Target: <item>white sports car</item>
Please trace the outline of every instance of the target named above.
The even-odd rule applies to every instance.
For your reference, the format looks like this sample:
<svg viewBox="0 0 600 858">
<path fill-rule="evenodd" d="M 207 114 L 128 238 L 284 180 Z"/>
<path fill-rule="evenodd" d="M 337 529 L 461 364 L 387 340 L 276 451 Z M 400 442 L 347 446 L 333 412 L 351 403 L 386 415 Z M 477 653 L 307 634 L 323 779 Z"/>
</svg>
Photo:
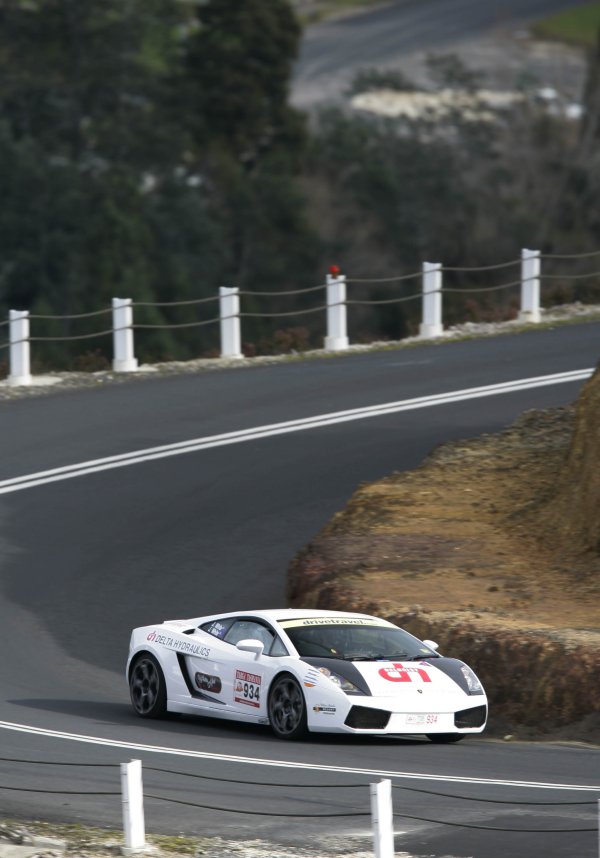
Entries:
<svg viewBox="0 0 600 858">
<path fill-rule="evenodd" d="M 424 734 L 433 742 L 452 742 L 483 731 L 487 717 L 487 697 L 475 673 L 461 661 L 440 656 L 434 641 L 422 641 L 389 622 L 369 615 L 323 610 L 283 609 L 220 614 L 184 620 L 174 620 L 133 630 L 126 673 L 133 707 L 140 717 L 157 718 L 168 712 L 192 714 L 270 725 L 275 735 L 283 739 L 296 739 L 307 731 L 364 734 Z"/>
</svg>

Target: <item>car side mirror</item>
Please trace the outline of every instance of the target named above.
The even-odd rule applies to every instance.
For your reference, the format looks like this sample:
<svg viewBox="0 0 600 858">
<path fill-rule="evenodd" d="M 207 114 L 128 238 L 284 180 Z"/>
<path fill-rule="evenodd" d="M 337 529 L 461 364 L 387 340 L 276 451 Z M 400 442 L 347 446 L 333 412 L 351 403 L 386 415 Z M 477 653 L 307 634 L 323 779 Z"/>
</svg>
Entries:
<svg viewBox="0 0 600 858">
<path fill-rule="evenodd" d="M 236 648 L 241 651 L 246 652 L 254 653 L 257 659 L 264 651 L 264 644 L 260 641 L 256 639 L 245 639 L 240 641 L 236 644 Z"/>
<path fill-rule="evenodd" d="M 427 646 L 434 651 L 437 651 L 439 647 L 439 644 L 433 641 L 429 640 L 423 640 L 423 643 Z"/>
</svg>

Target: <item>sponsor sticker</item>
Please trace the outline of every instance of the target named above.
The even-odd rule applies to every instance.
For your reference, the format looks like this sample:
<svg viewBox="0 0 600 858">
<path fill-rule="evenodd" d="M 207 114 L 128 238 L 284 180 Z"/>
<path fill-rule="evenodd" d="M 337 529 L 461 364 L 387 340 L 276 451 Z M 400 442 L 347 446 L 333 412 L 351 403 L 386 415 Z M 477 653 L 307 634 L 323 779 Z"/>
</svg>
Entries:
<svg viewBox="0 0 600 858">
<path fill-rule="evenodd" d="M 188 655 L 204 658 L 210 657 L 210 648 L 203 645 L 196 644 L 189 640 L 184 640 L 175 638 L 159 633 L 153 629 L 147 636 L 147 640 L 153 642 L 173 651 Z"/>
<path fill-rule="evenodd" d="M 210 634 L 220 639 L 224 638 L 228 628 L 228 626 L 221 623 L 217 621 L 215 621 L 208 627 L 207 632 Z"/>
<path fill-rule="evenodd" d="M 261 687 L 262 677 L 259 675 L 236 669 L 235 673 L 234 690 L 234 701 L 240 703 L 258 708 L 260 707 Z"/>
<path fill-rule="evenodd" d="M 279 623 L 282 628 L 308 627 L 313 626 L 344 625 L 381 626 L 390 626 L 388 622 L 374 618 L 350 617 L 339 618 L 339 617 L 320 617 L 315 618 L 311 618 L 292 620 L 285 620 Z"/>
<path fill-rule="evenodd" d="M 334 706 L 326 704 L 318 704 L 313 706 L 313 712 L 321 714 L 334 714 L 337 712 L 337 708 Z"/>
<path fill-rule="evenodd" d="M 222 683 L 219 677 L 197 672 L 195 675 L 195 680 L 197 687 L 201 690 L 217 694 L 221 692 L 222 688 Z"/>
<path fill-rule="evenodd" d="M 400 663 L 393 663 L 392 667 L 384 667 L 379 670 L 379 675 L 386 680 L 393 682 L 411 682 L 415 674 L 417 673 L 423 682 L 431 682 L 429 675 L 422 667 L 406 666 Z"/>
</svg>

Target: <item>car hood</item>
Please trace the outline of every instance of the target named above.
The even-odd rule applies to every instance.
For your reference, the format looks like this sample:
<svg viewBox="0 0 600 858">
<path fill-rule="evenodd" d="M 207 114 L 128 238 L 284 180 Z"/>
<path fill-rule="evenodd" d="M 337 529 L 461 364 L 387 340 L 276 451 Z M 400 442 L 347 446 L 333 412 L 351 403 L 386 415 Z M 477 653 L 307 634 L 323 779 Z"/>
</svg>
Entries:
<svg viewBox="0 0 600 858">
<path fill-rule="evenodd" d="M 389 696 L 423 694 L 430 690 L 456 692 L 457 680 L 450 676 L 447 670 L 439 669 L 437 660 L 433 663 L 428 661 L 360 662 L 352 662 L 353 666 L 365 680 L 373 696 Z"/>
<path fill-rule="evenodd" d="M 347 661 L 339 659 L 323 659 L 310 657 L 302 659 L 316 667 L 323 667 L 345 677 L 366 694 L 379 697 L 392 697 L 417 695 L 421 697 L 429 692 L 444 693 L 456 693 L 459 689 L 469 695 L 469 689 L 462 670 L 464 663 L 458 660 L 439 656 L 428 660 L 412 661 Z"/>
</svg>

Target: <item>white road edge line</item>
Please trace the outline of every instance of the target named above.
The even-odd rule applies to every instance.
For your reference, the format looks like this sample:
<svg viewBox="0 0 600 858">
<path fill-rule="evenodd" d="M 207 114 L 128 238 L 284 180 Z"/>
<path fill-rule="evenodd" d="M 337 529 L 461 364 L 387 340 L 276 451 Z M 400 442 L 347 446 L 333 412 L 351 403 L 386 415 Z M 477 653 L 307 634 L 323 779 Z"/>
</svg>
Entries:
<svg viewBox="0 0 600 858">
<path fill-rule="evenodd" d="M 0 481 L 0 495 L 90 474 L 202 450 L 348 422 L 418 409 L 559 384 L 581 381 L 591 376 L 594 368 L 585 369 L 540 376 L 410 399 L 325 414 L 216 435 L 203 437 L 83 462 Z"/>
<path fill-rule="evenodd" d="M 226 762 L 230 762 L 276 768 L 287 768 L 344 774 L 357 774 L 406 780 L 432 781 L 449 783 L 505 786 L 522 788 L 600 793 L 600 785 L 589 785 L 505 780 L 446 775 L 442 775 L 323 765 L 222 754 L 142 744 L 64 732 L 0 721 L 0 729 L 77 742 L 133 751 Z"/>
</svg>

